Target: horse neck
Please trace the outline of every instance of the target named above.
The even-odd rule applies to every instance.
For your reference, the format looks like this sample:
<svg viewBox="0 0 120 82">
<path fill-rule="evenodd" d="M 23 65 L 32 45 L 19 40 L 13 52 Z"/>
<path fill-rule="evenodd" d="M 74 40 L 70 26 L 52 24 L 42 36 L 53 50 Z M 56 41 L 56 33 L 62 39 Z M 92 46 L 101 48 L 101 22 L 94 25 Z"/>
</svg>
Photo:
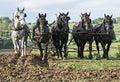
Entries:
<svg viewBox="0 0 120 82">
<path fill-rule="evenodd" d="M 61 29 L 62 27 L 63 29 L 63 25 L 60 23 L 59 24 L 57 20 L 55 22 L 55 27 L 57 27 Z"/>
<path fill-rule="evenodd" d="M 13 22 L 14 26 L 14 28 L 19 28 L 19 20 L 15 18 L 14 18 Z"/>
<path fill-rule="evenodd" d="M 78 23 L 80 24 L 79 25 L 80 29 L 85 31 L 87 31 L 83 29 L 87 26 L 85 26 L 83 21 L 82 21 Z M 91 33 L 93 30 L 93 26 L 90 22 L 90 24 L 88 24 L 88 28 Z"/>
<path fill-rule="evenodd" d="M 84 27 L 83 21 L 80 21 L 78 25 L 78 26 L 82 31 Z"/>
<path fill-rule="evenodd" d="M 46 27 L 48 25 L 44 23 L 45 24 L 41 24 L 40 22 L 39 27 L 41 28 L 42 27 Z"/>
<path fill-rule="evenodd" d="M 44 29 L 46 31 L 50 29 L 48 28 L 47 24 L 39 24 L 38 28 L 40 32 L 41 29 Z"/>
<path fill-rule="evenodd" d="M 105 32 L 105 23 L 102 23 L 100 27 L 100 32 Z"/>
</svg>

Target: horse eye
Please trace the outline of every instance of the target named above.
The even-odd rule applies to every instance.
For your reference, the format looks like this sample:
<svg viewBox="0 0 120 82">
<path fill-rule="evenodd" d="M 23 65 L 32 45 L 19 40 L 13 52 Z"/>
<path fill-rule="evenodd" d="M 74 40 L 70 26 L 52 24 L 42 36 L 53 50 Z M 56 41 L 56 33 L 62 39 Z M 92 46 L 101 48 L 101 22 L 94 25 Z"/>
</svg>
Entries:
<svg viewBox="0 0 120 82">
<path fill-rule="evenodd" d="M 19 18 L 18 14 L 16 17 Z"/>
<path fill-rule="evenodd" d="M 24 14 L 24 17 L 27 17 L 27 14 Z"/>
</svg>

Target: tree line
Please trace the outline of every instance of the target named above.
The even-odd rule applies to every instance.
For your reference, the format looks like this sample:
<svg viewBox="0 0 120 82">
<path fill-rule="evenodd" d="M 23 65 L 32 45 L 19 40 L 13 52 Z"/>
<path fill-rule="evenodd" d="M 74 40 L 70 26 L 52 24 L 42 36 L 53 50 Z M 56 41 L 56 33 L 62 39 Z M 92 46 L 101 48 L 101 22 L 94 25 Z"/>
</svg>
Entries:
<svg viewBox="0 0 120 82">
<path fill-rule="evenodd" d="M 11 48 L 13 48 L 12 40 L 10 38 L 10 25 L 12 21 L 9 17 L 0 17 L 0 49 L 8 48 L 6 49 Z M 93 25 L 97 24 L 101 24 L 103 22 L 103 18 L 97 18 L 92 20 L 92 24 L 95 24 Z M 116 17 L 118 18 L 113 18 L 113 23 L 116 24 L 120 24 L 120 17 Z M 28 23 L 30 29 L 32 30 L 32 29 L 35 24 L 35 22 L 33 23 Z M 74 22 L 70 22 L 70 26 L 74 24 Z M 50 23 L 49 25 L 51 25 Z"/>
<path fill-rule="evenodd" d="M 0 30 L 7 30 L 10 31 L 10 28 L 9 27 L 12 21 L 11 20 L 9 17 L 0 17 Z M 92 20 L 92 24 L 101 24 L 103 20 L 103 18 L 97 18 Z M 118 18 L 112 18 L 113 20 L 114 25 L 115 24 L 120 23 L 120 17 L 116 17 Z M 36 23 L 28 23 L 30 29 L 32 29 L 35 24 Z M 0 32 L 1 35 L 1 31 Z"/>
</svg>

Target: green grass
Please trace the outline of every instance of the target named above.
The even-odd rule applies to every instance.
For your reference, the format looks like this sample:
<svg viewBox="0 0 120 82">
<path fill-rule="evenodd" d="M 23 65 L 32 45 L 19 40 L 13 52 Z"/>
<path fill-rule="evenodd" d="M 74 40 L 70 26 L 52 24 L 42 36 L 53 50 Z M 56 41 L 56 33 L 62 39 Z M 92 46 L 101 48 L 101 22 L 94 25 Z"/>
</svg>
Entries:
<svg viewBox="0 0 120 82">
<path fill-rule="evenodd" d="M 22 66 L 16 64 L 15 67 L 17 69 L 18 69 Z"/>
<path fill-rule="evenodd" d="M 102 49 L 100 44 L 100 57 L 97 53 L 97 51 L 93 51 L 93 59 L 91 60 L 89 60 L 88 55 L 89 55 L 88 51 L 85 50 L 88 50 L 89 46 L 88 44 L 85 45 L 84 58 L 82 59 L 78 59 L 77 54 L 77 50 L 76 51 L 74 50 L 75 52 L 68 52 L 68 59 L 66 60 L 54 60 L 55 65 L 62 68 L 70 68 L 80 70 L 94 70 L 109 69 L 120 68 L 120 35 L 117 34 L 116 36 L 117 40 L 113 41 L 113 44 L 112 42 L 111 47 L 109 53 L 109 60 L 103 59 L 102 58 L 102 53 L 103 55 Z M 77 49 L 76 43 L 75 45 L 74 40 L 68 47 L 68 51 L 73 51 L 73 49 L 70 48 L 73 48 Z M 120 28 L 120 24 L 114 24 L 114 29 L 115 31 L 119 31 L 118 29 Z M 39 54 L 39 50 L 37 49 L 33 49 L 32 54 Z M 93 50 L 96 50 L 96 46 L 94 41 L 93 44 Z M 70 23 L 70 28 L 71 30 L 74 23 Z M 70 39 L 71 37 L 71 33 L 69 38 Z"/>
<path fill-rule="evenodd" d="M 63 61 L 58 61 L 57 64 L 58 67 L 65 68 L 70 68 L 80 70 L 100 70 L 107 69 L 116 68 L 120 68 L 120 64 L 119 60 L 104 60 L 106 59 L 100 60 L 90 60 L 84 59 L 82 60 L 63 60 L 65 61 L 61 60 Z"/>
<path fill-rule="evenodd" d="M 109 69 L 120 68 L 120 61 L 119 63 L 120 57 L 120 42 L 115 42 L 117 43 L 112 43 L 109 53 L 109 60 L 103 59 L 102 58 L 102 50 L 100 51 L 100 55 L 101 57 L 99 57 L 98 53 L 97 55 L 97 51 L 93 51 L 93 58 L 91 61 L 88 57 L 89 52 L 88 54 L 88 52 L 84 52 L 84 57 L 86 57 L 82 59 L 78 59 L 77 55 L 77 51 L 75 52 L 68 52 L 68 59 L 66 60 L 54 60 L 55 65 L 61 68 L 70 68 L 80 70 L 96 70 Z M 31 52 L 35 54 L 35 53 L 38 54 L 39 52 L 39 50 L 38 49 L 35 49 Z M 73 47 L 71 48 L 77 48 L 76 45 L 71 44 L 70 43 L 69 48 Z M 93 41 L 93 50 L 96 50 L 95 44 Z M 86 44 L 85 50 L 89 49 L 88 48 L 88 44 Z M 30 66 L 30 69 L 34 69 L 34 66 Z M 73 49 L 69 49 L 67 50 L 71 50 Z M 103 48 L 99 48 L 101 49 Z"/>
<path fill-rule="evenodd" d="M 32 70 L 37 70 L 38 68 L 37 67 L 33 65 L 29 65 L 28 68 Z"/>
<path fill-rule="evenodd" d="M 32 49 L 31 55 L 32 54 L 40 54 L 39 49 Z"/>
</svg>

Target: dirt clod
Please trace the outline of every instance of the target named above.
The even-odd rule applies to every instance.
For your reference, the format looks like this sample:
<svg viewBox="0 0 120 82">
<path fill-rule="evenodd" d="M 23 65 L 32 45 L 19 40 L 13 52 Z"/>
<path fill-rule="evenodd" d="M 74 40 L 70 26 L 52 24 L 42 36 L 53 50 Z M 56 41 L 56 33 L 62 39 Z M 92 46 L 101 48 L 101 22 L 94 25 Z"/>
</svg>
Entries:
<svg viewBox="0 0 120 82">
<path fill-rule="evenodd" d="M 56 82 L 77 82 L 81 81 L 90 82 L 102 82 L 119 81 L 120 79 L 120 69 L 114 69 L 96 70 L 88 70 L 90 71 L 84 70 L 77 70 L 69 68 L 62 68 L 56 67 L 55 63 L 54 65 L 54 60 L 50 59 L 48 59 L 48 61 L 46 63 L 42 61 L 39 61 L 39 55 L 33 55 L 35 54 L 25 56 L 23 57 L 18 56 L 12 53 L 7 53 L 9 54 L 0 54 L 0 82 L 51 82 L 49 81 Z"/>
</svg>

